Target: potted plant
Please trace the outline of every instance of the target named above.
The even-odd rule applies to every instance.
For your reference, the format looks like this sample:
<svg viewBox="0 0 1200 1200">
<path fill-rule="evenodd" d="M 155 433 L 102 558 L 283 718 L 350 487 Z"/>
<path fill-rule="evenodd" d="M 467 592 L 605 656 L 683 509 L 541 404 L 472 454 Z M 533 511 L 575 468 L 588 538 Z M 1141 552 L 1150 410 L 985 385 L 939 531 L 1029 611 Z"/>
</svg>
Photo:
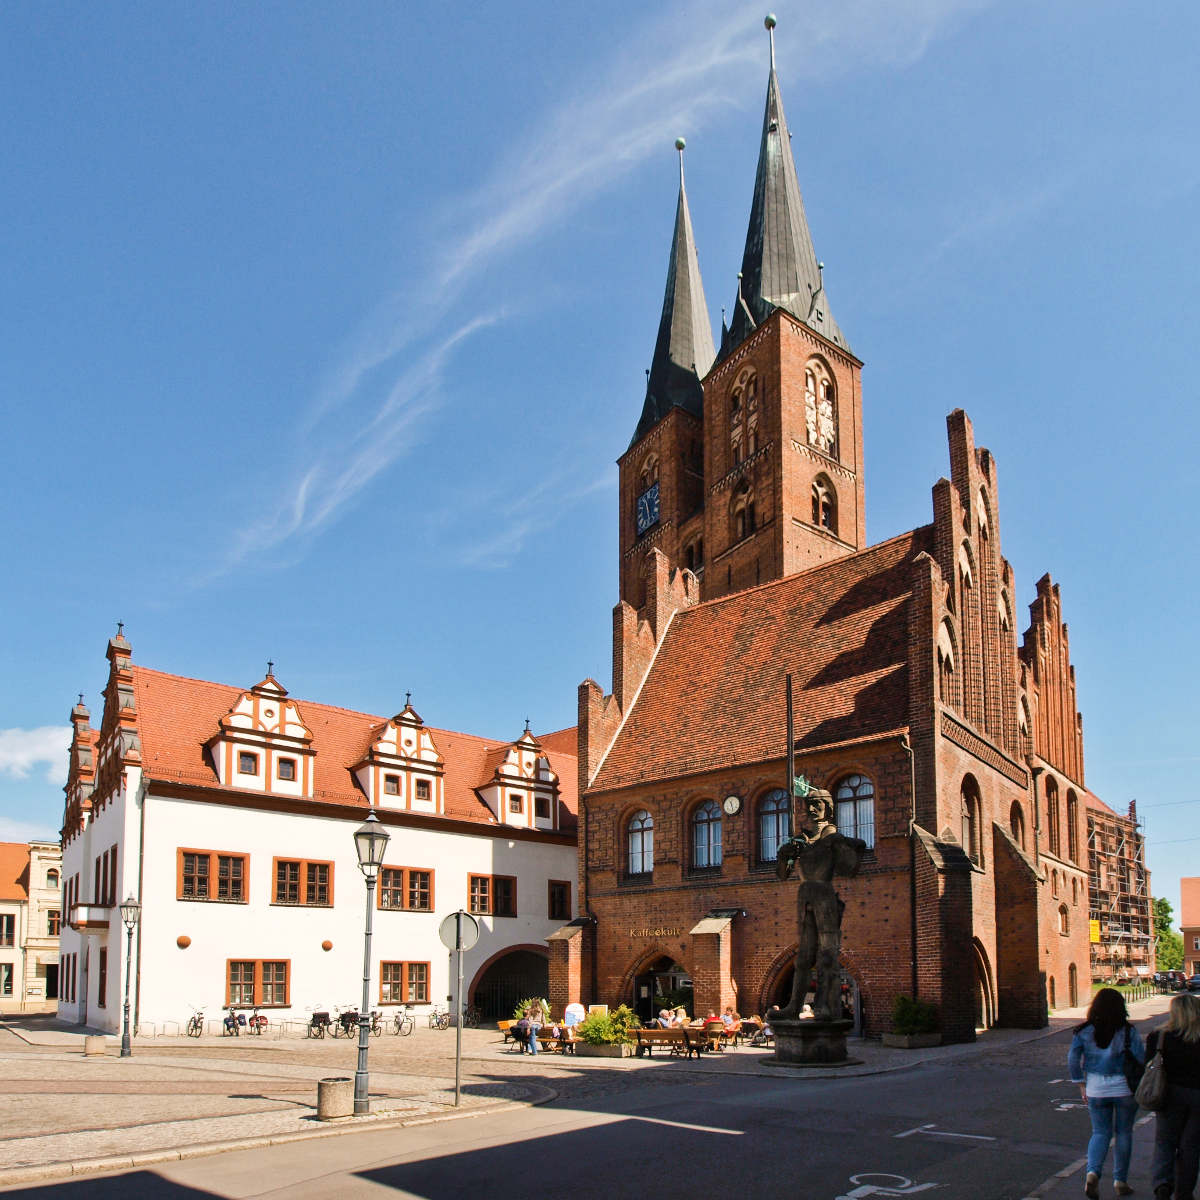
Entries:
<svg viewBox="0 0 1200 1200">
<path fill-rule="evenodd" d="M 633 1054 L 633 1031 L 641 1026 L 637 1017 L 625 1004 L 608 1013 L 592 1013 L 575 1028 L 579 1041 L 575 1050 L 576 1055 L 602 1057 L 625 1057 Z"/>
<path fill-rule="evenodd" d="M 902 1048 L 919 1048 L 940 1045 L 941 1041 L 937 1009 L 929 1003 L 904 995 L 898 995 L 893 1005 L 890 1032 L 883 1033 L 883 1045 Z"/>
</svg>

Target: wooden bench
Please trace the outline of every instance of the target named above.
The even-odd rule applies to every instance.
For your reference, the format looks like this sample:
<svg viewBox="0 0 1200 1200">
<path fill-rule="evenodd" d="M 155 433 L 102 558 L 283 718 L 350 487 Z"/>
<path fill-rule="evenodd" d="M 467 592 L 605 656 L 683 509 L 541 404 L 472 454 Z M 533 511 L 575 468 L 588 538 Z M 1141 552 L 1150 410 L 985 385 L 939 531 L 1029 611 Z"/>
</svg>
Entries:
<svg viewBox="0 0 1200 1200">
<path fill-rule="evenodd" d="M 683 1027 L 661 1028 L 650 1027 L 633 1030 L 636 1038 L 637 1056 L 652 1056 L 654 1047 L 666 1048 L 672 1056 L 681 1056 L 690 1053 Z"/>
</svg>

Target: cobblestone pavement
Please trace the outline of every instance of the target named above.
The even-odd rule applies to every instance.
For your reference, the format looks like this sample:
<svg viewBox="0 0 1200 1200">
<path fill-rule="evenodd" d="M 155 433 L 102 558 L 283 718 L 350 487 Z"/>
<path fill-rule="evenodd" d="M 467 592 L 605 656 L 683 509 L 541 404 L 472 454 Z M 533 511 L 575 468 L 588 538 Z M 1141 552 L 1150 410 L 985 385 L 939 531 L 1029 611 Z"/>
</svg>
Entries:
<svg viewBox="0 0 1200 1200">
<path fill-rule="evenodd" d="M 83 1057 L 83 1031 L 43 1018 L 11 1018 L 0 1024 L 0 1187 L 36 1169 L 66 1173 L 95 1168 L 104 1157 L 140 1154 L 167 1156 L 252 1139 L 316 1136 L 374 1121 L 413 1122 L 491 1111 L 517 1103 L 547 1103 L 573 1106 L 624 1091 L 678 1084 L 682 1077 L 697 1088 L 720 1087 L 721 1076 L 753 1074 L 805 1078 L 870 1074 L 907 1068 L 922 1062 L 1006 1052 L 1008 1046 L 1065 1029 L 1083 1015 L 1075 1011 L 1057 1014 L 1046 1031 L 992 1030 L 977 1043 L 910 1051 L 889 1049 L 875 1042 L 850 1042 L 853 1065 L 837 1068 L 779 1068 L 769 1052 L 746 1047 L 692 1060 L 519 1055 L 503 1045 L 495 1029 L 463 1030 L 461 1106 L 454 1108 L 455 1032 L 418 1029 L 407 1039 L 386 1035 L 370 1040 L 371 1117 L 333 1125 L 315 1121 L 317 1080 L 355 1074 L 357 1044 L 351 1039 L 308 1040 L 300 1037 L 137 1038 L 131 1059 L 118 1058 L 118 1039 L 110 1038 L 106 1057 Z M 1157 997 L 1132 1007 L 1138 1019 L 1164 1011 L 1169 997 Z"/>
</svg>

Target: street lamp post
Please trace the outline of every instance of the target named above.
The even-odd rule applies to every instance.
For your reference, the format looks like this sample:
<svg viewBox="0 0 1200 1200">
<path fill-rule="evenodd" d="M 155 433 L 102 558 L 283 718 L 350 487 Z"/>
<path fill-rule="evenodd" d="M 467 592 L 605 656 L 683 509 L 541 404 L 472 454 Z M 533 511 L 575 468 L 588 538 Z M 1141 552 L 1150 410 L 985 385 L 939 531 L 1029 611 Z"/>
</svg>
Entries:
<svg viewBox="0 0 1200 1200">
<path fill-rule="evenodd" d="M 132 1053 L 130 1029 L 130 1001 L 129 997 L 131 968 L 131 953 L 133 930 L 139 924 L 141 906 L 132 895 L 120 906 L 121 918 L 126 929 L 127 937 L 127 946 L 124 997 L 124 1015 L 120 1057 L 130 1057 Z"/>
<path fill-rule="evenodd" d="M 366 1115 L 369 1111 L 368 1084 L 368 1056 L 370 1013 L 370 973 L 374 883 L 382 864 L 389 837 L 372 808 L 367 819 L 353 834 L 359 865 L 366 883 L 366 900 L 364 946 L 362 1002 L 359 1013 L 359 1032 L 357 1063 L 354 1086 L 353 1115 Z"/>
</svg>

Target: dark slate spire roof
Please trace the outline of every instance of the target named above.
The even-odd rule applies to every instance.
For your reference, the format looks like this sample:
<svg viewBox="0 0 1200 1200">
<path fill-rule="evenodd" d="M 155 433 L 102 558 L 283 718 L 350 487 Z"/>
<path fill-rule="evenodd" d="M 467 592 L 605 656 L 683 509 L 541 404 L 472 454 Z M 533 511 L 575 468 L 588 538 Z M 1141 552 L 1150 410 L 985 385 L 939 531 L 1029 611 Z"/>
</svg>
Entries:
<svg viewBox="0 0 1200 1200">
<path fill-rule="evenodd" d="M 680 155 L 680 183 L 677 210 L 663 305 L 642 414 L 632 440 L 636 442 L 674 407 L 680 407 L 701 416 L 703 395 L 700 380 L 707 372 L 716 358 L 710 322 L 704 296 L 684 183 L 682 153 L 685 141 L 681 138 L 675 143 Z"/>
<path fill-rule="evenodd" d="M 850 348 L 831 314 L 823 287 L 821 270 L 812 243 L 798 181 L 774 63 L 774 45 L 772 37 L 771 65 L 753 200 L 737 296 L 728 330 L 722 335 L 722 356 L 732 350 L 779 306 L 823 336 L 846 350 Z M 767 29 L 772 30 L 774 22 L 768 19 Z"/>
</svg>

